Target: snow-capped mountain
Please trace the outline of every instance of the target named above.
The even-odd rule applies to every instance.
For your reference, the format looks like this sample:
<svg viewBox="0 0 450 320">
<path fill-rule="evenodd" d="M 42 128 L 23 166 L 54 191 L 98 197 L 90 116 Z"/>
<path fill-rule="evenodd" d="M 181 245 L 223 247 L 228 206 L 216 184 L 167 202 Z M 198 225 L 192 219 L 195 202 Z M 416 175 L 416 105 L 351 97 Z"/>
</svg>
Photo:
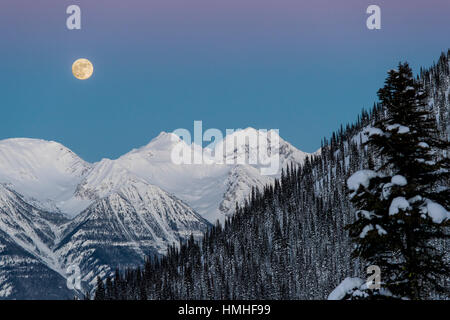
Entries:
<svg viewBox="0 0 450 320">
<path fill-rule="evenodd" d="M 8 183 L 17 192 L 24 196 L 27 202 L 41 209 L 54 212 L 63 212 L 72 215 L 85 209 L 90 203 L 77 201 L 74 197 L 74 193 L 78 185 L 91 168 L 91 164 L 87 163 L 70 150 L 57 142 L 34 139 L 17 138 L 0 141 L 0 183 Z"/>
<path fill-rule="evenodd" d="M 24 198 L 6 186 L 0 184 L 0 298 L 35 298 L 39 295 L 43 298 L 69 297 L 70 292 L 65 283 L 67 267 L 78 266 L 85 289 L 91 288 L 97 276 L 109 275 L 117 268 L 133 267 L 142 263 L 146 256 L 164 254 L 168 245 L 186 240 L 192 235 L 198 238 L 208 227 L 208 222 L 191 209 L 188 205 L 159 188 L 137 178 L 125 175 L 118 186 L 93 197 L 98 197 L 88 208 L 71 220 L 58 213 L 45 212 L 25 202 Z M 35 297 L 33 291 L 20 292 L 19 287 L 28 285 L 32 287 L 32 281 L 36 282 L 44 278 L 50 278 L 59 287 L 53 287 L 46 293 L 39 290 Z M 33 274 L 21 283 L 22 276 L 15 271 L 15 266 L 22 267 L 24 274 Z"/>
<path fill-rule="evenodd" d="M 250 164 L 254 167 L 260 169 L 269 166 L 270 157 L 274 155 L 279 155 L 279 164 L 275 174 L 270 175 L 279 177 L 282 168 L 286 168 L 287 164 L 302 164 L 306 157 L 312 155 L 296 148 L 280 137 L 277 131 L 273 130 L 268 131 L 258 130 L 251 128 L 236 131 L 231 134 L 226 136 L 222 141 L 218 143 L 218 148 L 222 148 L 224 155 L 225 163 L 237 163 L 239 158 L 246 159 L 247 164 L 252 162 L 247 158 L 252 155 L 263 163 Z M 246 143 L 247 137 L 257 137 L 258 143 Z M 227 148 L 227 145 L 235 146 L 235 148 Z"/>
<path fill-rule="evenodd" d="M 42 211 L 25 202 L 22 196 L 0 183 L 0 298 L 19 299 L 27 298 L 42 299 L 60 299 L 73 297 L 73 292 L 66 287 L 65 275 L 52 248 L 53 244 L 58 241 L 61 231 L 59 226 L 67 221 L 63 216 L 57 213 L 50 213 Z"/>
<path fill-rule="evenodd" d="M 213 223 L 217 220 L 223 221 L 226 216 L 233 213 L 236 201 L 240 203 L 249 195 L 252 187 L 262 187 L 273 182 L 274 178 L 279 176 L 283 167 L 290 163 L 301 164 L 309 154 L 301 151 L 279 137 L 277 133 L 273 131 L 267 137 L 262 131 L 251 128 L 237 131 L 218 142 L 217 148 L 223 148 L 223 158 L 216 159 L 208 148 L 201 149 L 193 144 L 189 145 L 172 133 L 163 132 L 146 146 L 131 151 L 115 161 L 146 181 L 174 194 L 187 203 L 204 217 Z M 260 154 L 269 155 L 279 152 L 279 163 L 275 174 L 271 176 L 261 174 L 261 165 L 248 163 L 249 154 Z M 194 153 L 201 153 L 203 158 L 203 164 L 175 164 L 171 159 L 173 150 L 181 150 L 191 153 L 194 159 Z M 265 145 L 268 150 L 258 150 L 258 144 L 251 144 L 245 139 L 253 133 L 260 139 L 267 139 L 268 141 Z M 271 144 L 269 139 L 277 139 L 279 143 L 274 150 L 270 151 Z M 232 150 L 226 148 L 228 140 L 234 141 Z M 239 164 L 238 157 L 247 159 L 244 164 Z"/>
<path fill-rule="evenodd" d="M 146 146 L 135 149 L 115 160 L 105 159 L 93 164 L 87 163 L 70 150 L 56 142 L 32 139 L 9 139 L 0 141 L 0 183 L 7 183 L 17 192 L 24 196 L 27 202 L 42 210 L 62 213 L 70 217 L 74 217 L 90 206 L 93 202 L 115 191 L 117 187 L 140 180 L 159 187 L 165 191 L 174 194 L 211 222 L 222 220 L 234 210 L 234 202 L 231 207 L 223 203 L 233 198 L 239 201 L 245 199 L 252 187 L 262 187 L 281 174 L 281 169 L 289 163 L 301 164 L 308 154 L 297 149 L 278 136 L 277 132 L 271 131 L 267 137 L 260 131 L 250 128 L 232 133 L 217 144 L 223 151 L 223 161 L 218 161 L 209 155 L 209 149 L 199 149 L 187 144 L 174 134 L 163 132 Z M 260 154 L 267 155 L 279 153 L 279 163 L 276 167 L 276 173 L 271 176 L 261 175 L 262 164 L 239 164 L 238 158 L 248 159 L 250 154 Z M 173 150 L 177 147 L 192 152 L 200 152 L 202 157 L 208 160 L 201 164 L 175 164 L 171 159 Z M 248 143 L 245 138 L 254 133 L 260 139 L 267 139 L 266 149 L 262 150 Z M 275 138 L 279 142 L 272 151 L 270 140 Z M 232 139 L 235 147 L 231 150 L 226 149 L 227 144 Z"/>
<path fill-rule="evenodd" d="M 240 156 L 248 157 L 249 153 L 254 151 L 251 146 L 237 145 L 234 152 L 224 152 L 223 161 L 212 158 L 208 149 L 187 144 L 174 134 L 163 132 L 146 146 L 135 149 L 115 160 L 105 159 L 93 164 L 87 163 L 70 150 L 56 142 L 32 139 L 7 139 L 0 142 L 0 246 L 2 254 L 0 261 L 0 297 L 33 297 L 20 295 L 20 288 L 30 284 L 18 280 L 19 275 L 13 268 L 18 265 L 27 277 L 40 279 L 46 277 L 59 285 L 48 290 L 48 294 L 36 291 L 42 298 L 55 296 L 66 297 L 72 294 L 65 284 L 67 267 L 75 265 L 80 268 L 84 289 L 92 287 L 96 277 L 109 275 L 117 268 L 131 267 L 141 264 L 146 256 L 154 254 L 164 254 L 168 245 L 186 239 L 191 235 L 199 238 L 208 227 L 208 221 L 224 220 L 226 216 L 234 212 L 236 202 L 241 203 L 250 194 L 252 186 L 262 187 L 272 182 L 287 162 L 301 163 L 307 154 L 296 149 L 279 137 L 280 164 L 273 176 L 262 175 L 259 165 L 240 164 L 235 160 Z M 175 164 L 172 160 L 174 148 L 200 154 L 205 161 L 201 164 Z M 223 147 L 229 138 L 245 144 L 245 137 L 250 133 L 260 133 L 250 128 L 236 132 L 218 144 Z"/>
<path fill-rule="evenodd" d="M 244 200 L 248 196 L 252 186 L 261 187 L 273 181 L 273 177 L 264 176 L 253 166 L 246 164 L 240 165 L 233 161 L 228 165 L 225 159 L 228 155 L 224 154 L 224 160 L 220 163 L 210 156 L 207 149 L 199 149 L 206 163 L 200 164 L 175 164 L 170 158 L 175 147 L 190 153 L 199 152 L 193 145 L 188 145 L 177 136 L 171 133 L 163 132 L 147 145 L 139 149 L 135 149 L 116 160 L 121 166 L 126 168 L 137 176 L 141 177 L 151 184 L 157 185 L 181 199 L 187 203 L 204 217 L 213 223 L 218 219 L 223 221 L 227 214 L 231 214 L 235 207 L 235 202 Z M 223 203 L 233 198 L 235 199 L 231 207 Z M 242 131 L 242 135 L 246 135 L 246 131 Z"/>
<path fill-rule="evenodd" d="M 191 234 L 198 239 L 207 228 L 209 223 L 188 206 L 173 196 L 156 187 L 138 179 L 130 181 L 122 180 L 123 184 L 110 193 L 96 201 L 67 225 L 60 241 L 57 245 L 55 252 L 66 266 L 75 265 L 79 266 L 83 275 L 82 280 L 92 285 L 96 275 L 104 276 L 111 273 L 117 268 L 122 268 L 135 266 L 142 262 L 145 256 L 164 254 L 168 244 L 176 243 L 187 240 Z"/>
</svg>

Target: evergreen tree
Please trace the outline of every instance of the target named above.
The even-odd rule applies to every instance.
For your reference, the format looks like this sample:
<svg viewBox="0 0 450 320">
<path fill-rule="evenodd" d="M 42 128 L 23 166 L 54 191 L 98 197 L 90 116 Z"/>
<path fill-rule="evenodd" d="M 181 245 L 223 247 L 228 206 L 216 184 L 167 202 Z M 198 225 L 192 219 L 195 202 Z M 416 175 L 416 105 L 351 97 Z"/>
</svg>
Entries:
<svg viewBox="0 0 450 320">
<path fill-rule="evenodd" d="M 113 285 L 112 281 L 110 277 L 107 277 L 106 279 L 105 296 L 105 300 L 112 300 L 114 298 L 114 294 Z"/>
<path fill-rule="evenodd" d="M 103 282 L 100 277 L 97 277 L 97 283 L 96 290 L 94 298 L 94 300 L 105 300 L 105 288 Z"/>
<path fill-rule="evenodd" d="M 86 291 L 84 295 L 84 300 L 91 300 L 91 296 L 89 291 Z"/>
<path fill-rule="evenodd" d="M 440 140 L 434 119 L 428 108 L 427 95 L 413 78 L 412 72 L 408 64 L 399 64 L 398 70 L 390 70 L 384 87 L 377 93 L 386 115 L 366 131 L 369 138 L 367 144 L 376 152 L 376 156 L 382 163 L 374 170 L 364 170 L 356 172 L 348 180 L 348 186 L 352 192 L 351 200 L 357 210 L 357 220 L 348 226 L 352 238 L 356 245 L 354 256 L 362 258 L 368 265 L 378 265 L 382 272 L 384 293 L 396 297 L 414 299 L 423 299 L 429 297 L 430 292 L 442 291 L 446 289 L 442 284 L 442 279 L 449 274 L 450 270 L 443 258 L 443 254 L 433 245 L 433 241 L 448 238 L 449 214 L 449 160 L 446 153 L 450 145 L 447 141 Z M 366 293 L 372 298 L 383 292 L 370 290 Z"/>
</svg>

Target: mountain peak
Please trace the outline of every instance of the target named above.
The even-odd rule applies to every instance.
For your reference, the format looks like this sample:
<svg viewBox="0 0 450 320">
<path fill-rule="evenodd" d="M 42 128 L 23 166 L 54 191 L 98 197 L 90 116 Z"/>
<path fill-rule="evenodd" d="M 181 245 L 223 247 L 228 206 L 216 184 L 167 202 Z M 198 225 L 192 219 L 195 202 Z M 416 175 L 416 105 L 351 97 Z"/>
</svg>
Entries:
<svg viewBox="0 0 450 320">
<path fill-rule="evenodd" d="M 162 131 L 158 136 L 152 139 L 148 145 L 154 145 L 157 143 L 165 142 L 169 142 L 171 144 L 174 142 L 179 142 L 183 140 L 177 135 L 175 133 Z"/>
<path fill-rule="evenodd" d="M 126 158 L 131 156 L 134 154 L 147 153 L 151 156 L 156 153 L 163 152 L 171 151 L 174 145 L 184 141 L 180 137 L 173 133 L 170 133 L 163 131 L 159 133 L 159 135 L 152 139 L 148 144 L 138 148 L 133 149 L 129 152 L 119 158 Z"/>
</svg>

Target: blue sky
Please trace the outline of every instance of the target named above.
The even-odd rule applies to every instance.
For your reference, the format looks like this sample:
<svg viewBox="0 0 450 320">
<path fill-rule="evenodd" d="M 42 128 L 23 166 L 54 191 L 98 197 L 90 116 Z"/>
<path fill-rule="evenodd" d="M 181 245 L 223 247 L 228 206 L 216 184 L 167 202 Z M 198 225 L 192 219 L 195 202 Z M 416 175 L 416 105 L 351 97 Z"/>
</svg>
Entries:
<svg viewBox="0 0 450 320">
<path fill-rule="evenodd" d="M 365 27 L 366 9 L 371 1 L 351 0 L 339 2 L 328 0 L 309 1 L 279 0 L 231 0 L 226 2 L 217 0 L 167 1 L 118 0 L 76 1 L 82 9 L 82 31 L 68 31 L 65 26 L 65 8 L 74 1 L 43 0 L 31 3 L 25 0 L 3 0 L 0 5 L 0 106 L 2 113 L 0 124 L 0 139 L 15 137 L 39 138 L 61 142 L 88 161 L 97 161 L 104 157 L 115 158 L 132 149 L 146 144 L 161 131 L 171 131 L 179 127 L 193 130 L 193 120 L 202 120 L 204 128 L 254 128 L 279 129 L 282 137 L 304 151 L 313 152 L 320 146 L 320 140 L 345 123 L 354 121 L 362 108 L 371 106 L 376 99 L 376 91 L 382 86 L 387 70 L 407 59 L 416 70 L 421 66 L 429 67 L 448 46 L 450 2 L 445 0 L 417 1 L 377 1 L 382 10 L 382 30 L 370 31 Z M 71 74 L 71 62 L 82 57 L 90 59 L 96 68 L 93 77 L 86 81 L 76 80 Z"/>
</svg>

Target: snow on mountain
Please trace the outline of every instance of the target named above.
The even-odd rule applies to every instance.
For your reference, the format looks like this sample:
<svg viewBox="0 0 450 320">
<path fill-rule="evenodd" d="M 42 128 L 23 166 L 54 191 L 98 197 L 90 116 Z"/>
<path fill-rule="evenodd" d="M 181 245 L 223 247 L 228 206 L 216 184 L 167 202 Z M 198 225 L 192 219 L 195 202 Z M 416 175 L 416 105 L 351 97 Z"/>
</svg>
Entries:
<svg viewBox="0 0 450 320">
<path fill-rule="evenodd" d="M 175 195 L 187 203 L 198 212 L 203 215 L 216 210 L 221 202 L 226 189 L 225 181 L 231 168 L 225 165 L 209 164 L 176 164 L 171 161 L 171 157 L 172 151 L 177 145 L 186 150 L 190 151 L 192 147 L 187 145 L 176 136 L 169 133 L 161 133 L 158 137 L 154 139 L 147 145 L 139 149 L 134 150 L 128 153 L 116 160 L 121 166 L 126 168 L 137 176 L 141 177 L 149 183 L 160 186 L 163 189 Z"/>
<path fill-rule="evenodd" d="M 268 136 L 264 135 L 262 130 L 248 129 L 233 132 L 217 145 L 224 150 L 223 160 L 217 161 L 210 156 L 209 149 L 189 145 L 172 133 L 163 132 L 146 146 L 135 149 L 115 160 L 104 159 L 97 163 L 91 164 L 84 161 L 70 150 L 59 143 L 33 139 L 11 139 L 0 141 L 0 183 L 8 183 L 15 190 L 24 196 L 27 202 L 46 211 L 61 212 L 72 218 L 83 211 L 95 201 L 107 195 L 126 183 L 133 183 L 141 179 L 147 183 L 157 186 L 184 201 L 200 214 L 213 223 L 217 219 L 223 221 L 226 216 L 233 213 L 236 201 L 241 202 L 248 196 L 252 186 L 261 187 L 272 182 L 274 177 L 279 176 L 281 169 L 289 163 L 301 164 L 308 154 L 297 149 L 278 136 L 275 131 L 270 131 Z M 259 152 L 266 157 L 279 152 L 279 162 L 276 166 L 276 173 L 270 177 L 261 174 L 261 169 L 266 166 L 259 163 L 248 163 L 249 154 Z M 208 164 L 177 164 L 172 161 L 172 154 L 175 148 L 188 152 L 200 154 Z M 264 150 L 248 142 L 248 137 L 255 133 L 259 140 L 267 139 Z M 231 151 L 225 148 L 230 140 L 236 143 Z M 270 146 L 273 139 L 279 140 L 279 145 Z M 239 164 L 240 157 L 247 159 L 245 164 Z"/>
<path fill-rule="evenodd" d="M 28 298 L 51 298 L 56 299 L 73 297 L 73 293 L 65 285 L 65 275 L 57 256 L 53 251 L 52 246 L 59 238 L 61 231 L 60 225 L 67 221 L 63 216 L 56 213 L 48 213 L 40 210 L 25 202 L 22 197 L 4 185 L 0 184 L 0 298 L 16 298 L 21 299 Z M 51 282 L 36 288 L 32 284 L 42 281 L 43 278 Z"/>
<path fill-rule="evenodd" d="M 0 229 L 10 236 L 14 241 L 31 254 L 38 256 L 56 271 L 61 272 L 57 259 L 52 251 L 52 245 L 58 238 L 61 231 L 58 226 L 67 220 L 65 217 L 56 213 L 50 213 L 42 211 L 26 203 L 22 197 L 7 187 L 0 184 Z"/>
<path fill-rule="evenodd" d="M 281 173 L 281 169 L 292 163 L 301 165 L 309 154 L 299 150 L 281 138 L 276 130 L 267 131 L 257 130 L 251 127 L 246 129 L 236 131 L 231 134 L 226 136 L 222 141 L 218 143 L 218 148 L 222 148 L 224 155 L 225 163 L 239 163 L 238 159 L 245 159 L 245 163 L 249 164 L 257 169 L 261 169 L 269 166 L 271 156 L 278 154 L 279 158 L 278 171 L 271 176 L 279 177 Z M 250 155 L 254 155 L 255 159 L 259 160 L 254 165 L 250 160 Z M 250 137 L 256 137 L 258 143 L 252 143 Z M 235 147 L 233 148 L 227 147 L 227 144 Z"/>
<path fill-rule="evenodd" d="M 133 150 L 116 160 L 122 166 L 152 184 L 156 185 L 173 194 L 187 203 L 204 217 L 213 223 L 218 219 L 222 222 L 226 216 L 234 212 L 236 200 L 240 203 L 249 195 L 252 186 L 261 188 L 274 181 L 274 177 L 280 175 L 281 169 L 289 163 L 301 164 L 308 154 L 297 149 L 279 137 L 276 132 L 271 132 L 268 137 L 263 135 L 262 131 L 250 128 L 238 131 L 226 137 L 223 141 L 218 142 L 218 148 L 223 148 L 223 160 L 216 161 L 211 155 L 209 149 L 200 149 L 187 144 L 174 134 L 163 132 L 144 147 Z M 262 166 L 257 163 L 252 164 L 247 161 L 243 164 L 239 164 L 238 157 L 249 160 L 249 152 L 259 152 L 258 146 L 255 147 L 246 140 L 247 135 L 254 133 L 259 137 L 267 139 L 265 154 L 270 155 L 271 139 L 275 138 L 272 134 L 276 134 L 279 141 L 272 153 L 279 152 L 280 156 L 277 173 L 272 177 L 263 175 L 260 170 Z M 196 152 L 201 152 L 208 162 L 201 164 L 176 164 L 170 159 L 174 149 L 192 153 L 191 160 Z M 226 147 L 227 139 L 234 139 L 236 148 L 227 153 Z"/>
<path fill-rule="evenodd" d="M 260 189 L 269 184 L 273 183 L 273 178 L 260 175 L 257 169 L 247 165 L 240 165 L 232 168 L 224 182 L 226 189 L 223 195 L 223 197 L 218 208 L 205 215 L 205 218 L 209 218 L 209 220 L 213 220 L 214 217 L 219 217 L 220 222 L 224 220 L 224 217 L 233 214 L 237 203 L 242 204 L 246 200 L 252 189 L 252 187 L 259 187 Z"/>
<path fill-rule="evenodd" d="M 14 268 L 14 260 L 24 273 L 34 272 L 33 277 L 46 277 L 60 285 L 48 289 L 48 296 L 39 291 L 42 297 L 50 297 L 52 293 L 64 296 L 72 294 L 65 285 L 67 267 L 75 265 L 80 268 L 84 288 L 90 288 L 97 276 L 103 277 L 113 272 L 115 268 L 133 267 L 142 264 L 147 255 L 164 254 L 169 244 L 176 243 L 191 236 L 200 237 L 207 228 L 210 222 L 221 221 L 234 212 L 236 202 L 242 203 L 249 195 L 253 186 L 262 187 L 273 182 L 274 177 L 262 175 L 258 164 L 238 164 L 234 157 L 242 156 L 247 157 L 253 146 L 237 146 L 236 151 L 244 154 L 225 153 L 222 160 L 214 161 L 207 149 L 187 144 L 174 134 L 163 132 L 146 146 L 135 149 L 115 160 L 105 159 L 93 164 L 85 162 L 70 150 L 58 143 L 32 139 L 11 139 L 0 141 L 0 249 L 7 253 L 0 258 L 0 294 L 4 297 L 20 297 L 17 290 L 27 285 L 18 280 Z M 289 162 L 301 163 L 306 155 L 280 138 L 280 164 L 279 169 Z M 196 157 L 203 156 L 207 163 L 197 164 L 177 164 L 172 161 L 174 150 L 192 152 Z M 255 132 L 248 129 L 235 133 L 232 138 L 244 135 Z"/>
<path fill-rule="evenodd" d="M 8 183 L 16 191 L 24 196 L 28 202 L 44 210 L 62 212 L 73 215 L 86 207 L 89 203 L 78 202 L 73 197 L 76 188 L 84 176 L 90 169 L 91 165 L 80 158 L 70 150 L 57 142 L 34 139 L 17 138 L 0 141 L 0 183 Z"/>
<path fill-rule="evenodd" d="M 38 258 L 18 245 L 8 234 L 0 229 L 0 300 L 5 299 L 40 299 L 38 300 L 49 299 L 55 300 L 62 299 L 72 299 L 75 295 L 73 291 L 68 289 L 66 285 L 66 279 L 57 272 L 47 266 Z"/>
<path fill-rule="evenodd" d="M 100 198 L 69 223 L 63 236 L 56 249 L 56 253 L 61 259 L 64 265 L 69 266 L 74 264 L 80 267 L 83 276 L 82 280 L 92 285 L 97 275 L 104 276 L 119 268 L 132 267 L 143 263 L 145 257 L 155 254 L 165 254 L 168 245 L 186 240 L 192 235 L 198 239 L 208 227 L 208 222 L 178 199 L 155 186 L 149 184 L 137 178 L 131 178 L 131 181 L 122 180 L 125 184 L 116 188 L 105 196 Z"/>
<path fill-rule="evenodd" d="M 134 175 L 118 163 L 110 160 L 103 160 L 92 167 L 76 189 L 75 198 L 87 201 L 91 204 L 87 209 L 70 221 L 61 214 L 42 211 L 25 202 L 24 197 L 11 190 L 6 186 L 0 185 L 0 229 L 10 240 L 35 259 L 38 264 L 55 272 L 63 279 L 67 277 L 66 268 L 73 265 L 80 267 L 83 282 L 91 285 L 97 275 L 104 276 L 117 268 L 132 267 L 143 263 L 146 256 L 165 253 L 168 245 L 186 239 L 191 235 L 199 238 L 210 224 L 187 205 L 172 195 Z M 0 277 L 4 269 L 0 267 Z"/>
</svg>

